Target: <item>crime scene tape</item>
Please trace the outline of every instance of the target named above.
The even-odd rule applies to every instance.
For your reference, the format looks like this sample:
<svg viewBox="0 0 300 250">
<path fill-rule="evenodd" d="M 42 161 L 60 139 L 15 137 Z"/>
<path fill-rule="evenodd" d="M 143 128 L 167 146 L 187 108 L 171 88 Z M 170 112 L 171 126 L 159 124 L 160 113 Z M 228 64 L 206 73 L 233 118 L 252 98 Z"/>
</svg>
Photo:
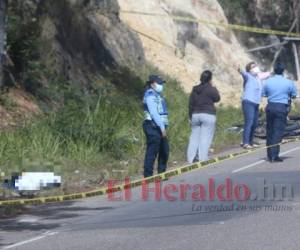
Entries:
<svg viewBox="0 0 300 250">
<path fill-rule="evenodd" d="M 155 38 L 152 36 L 134 28 L 129 26 L 130 29 L 134 32 L 140 35 L 167 48 L 177 51 L 179 48 L 174 45 L 171 45 L 164 42 Z M 126 14 L 134 14 L 139 15 L 137 14 L 144 15 L 142 14 L 150 16 L 153 15 L 161 15 L 159 14 L 155 14 L 139 12 L 131 11 L 120 11 L 122 14 L 122 12 Z M 193 54 L 185 52 L 183 57 L 189 56 L 187 57 L 191 58 L 199 59 L 199 57 Z M 171 16 L 175 19 L 179 18 L 180 20 L 185 19 L 184 17 L 175 16 Z M 284 35 L 289 36 L 292 34 L 295 34 L 296 37 L 297 33 L 285 32 L 286 34 Z M 253 27 L 241 26 L 244 27 L 244 31 L 247 28 L 251 28 Z M 272 30 L 270 30 L 260 29 L 266 31 L 270 31 L 275 32 Z M 187 20 L 189 20 L 190 19 L 186 19 L 186 20 L 186 22 L 191 22 Z M 167 17 L 169 17 L 165 15 L 163 15 L 161 16 Z M 210 22 L 204 21 L 205 23 L 209 23 Z M 238 26 L 240 25 L 236 25 L 234 26 Z M 194 21 L 197 19 L 193 20 Z M 300 37 L 300 32 L 299 35 Z"/>
<path fill-rule="evenodd" d="M 130 28 L 130 29 L 138 34 L 147 38 L 162 45 L 163 46 L 173 49 L 175 49 L 176 51 L 177 47 L 173 45 L 170 45 L 159 40 L 154 38 L 149 35 L 147 35 L 147 34 L 135 29 L 131 27 Z"/>
<path fill-rule="evenodd" d="M 202 19 L 194 18 L 190 17 L 186 17 L 174 15 L 167 15 L 156 13 L 143 12 L 135 11 L 121 10 L 120 13 L 135 15 L 152 16 L 154 17 L 169 18 L 171 17 L 173 20 L 185 22 L 199 23 L 202 24 L 209 25 L 217 27 L 221 27 L 227 29 L 242 31 L 244 31 L 254 33 L 272 35 L 285 36 L 300 37 L 300 33 L 294 32 L 289 32 L 262 28 L 245 26 L 244 25 L 230 24 L 219 22 L 213 22 Z"/>
<path fill-rule="evenodd" d="M 49 203 L 57 203 L 66 201 L 70 201 L 93 197 L 121 191 L 127 189 L 133 188 L 141 186 L 144 182 L 148 183 L 152 183 L 156 181 L 162 181 L 174 177 L 182 175 L 186 173 L 201 169 L 206 168 L 214 164 L 220 163 L 229 160 L 254 153 L 260 150 L 293 142 L 300 141 L 299 136 L 298 138 L 290 139 L 278 144 L 269 146 L 261 147 L 255 150 L 251 150 L 243 151 L 218 157 L 211 159 L 207 161 L 199 162 L 188 165 L 167 171 L 163 173 L 154 175 L 150 177 L 132 181 L 130 183 L 119 185 L 117 185 L 113 188 L 109 188 L 107 187 L 87 192 L 76 193 L 74 194 L 53 196 L 45 197 L 41 197 L 29 199 L 1 200 L 0 201 L 0 206 L 5 206 L 28 205 L 37 205 Z"/>
</svg>

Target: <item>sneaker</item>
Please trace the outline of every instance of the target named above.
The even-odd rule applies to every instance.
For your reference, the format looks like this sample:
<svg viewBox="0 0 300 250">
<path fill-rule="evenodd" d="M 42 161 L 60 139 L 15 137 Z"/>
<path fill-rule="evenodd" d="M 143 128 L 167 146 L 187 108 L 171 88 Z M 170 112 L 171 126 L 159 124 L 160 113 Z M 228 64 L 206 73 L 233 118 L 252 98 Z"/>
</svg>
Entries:
<svg viewBox="0 0 300 250">
<path fill-rule="evenodd" d="M 243 147 L 245 149 L 253 149 L 253 146 L 252 146 L 248 144 L 244 144 Z"/>
<path fill-rule="evenodd" d="M 254 148 L 258 148 L 259 146 L 259 144 L 254 143 L 250 145 Z"/>
</svg>

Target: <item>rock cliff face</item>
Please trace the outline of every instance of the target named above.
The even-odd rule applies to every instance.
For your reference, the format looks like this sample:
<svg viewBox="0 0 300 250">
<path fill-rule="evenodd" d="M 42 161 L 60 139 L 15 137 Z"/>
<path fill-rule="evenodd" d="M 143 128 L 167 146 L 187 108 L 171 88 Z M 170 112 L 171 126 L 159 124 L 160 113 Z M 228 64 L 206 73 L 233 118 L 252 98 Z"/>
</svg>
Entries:
<svg viewBox="0 0 300 250">
<path fill-rule="evenodd" d="M 212 69 L 215 75 L 214 83 L 221 91 L 223 98 L 223 103 L 228 104 L 238 104 L 241 87 L 241 80 L 236 71 L 237 64 L 245 65 L 250 59 L 238 42 L 235 36 L 231 31 L 211 26 L 173 20 L 172 15 L 178 15 L 188 17 L 203 19 L 208 21 L 228 23 L 220 4 L 215 0 L 208 1 L 200 0 L 183 1 L 179 0 L 150 0 L 146 1 L 124 0 L 118 0 L 122 11 L 137 11 L 161 14 L 167 17 L 135 15 L 121 12 L 121 19 L 130 27 L 146 35 L 139 35 L 142 42 L 146 58 L 148 60 L 165 72 L 173 76 L 181 81 L 186 91 L 190 91 L 192 86 L 197 83 L 201 72 L 206 69 Z M 163 45 L 151 39 L 150 38 L 161 41 Z"/>
<path fill-rule="evenodd" d="M 21 22 L 28 23 L 29 28 L 38 30 L 40 48 L 37 54 L 44 67 L 51 69 L 55 68 L 57 74 L 61 76 L 72 84 L 85 85 L 96 78 L 106 78 L 112 75 L 121 68 L 127 67 L 133 68 L 137 65 L 144 64 L 144 54 L 142 44 L 138 36 L 127 27 L 119 18 L 119 6 L 116 0 L 49 0 L 45 1 L 37 0 L 12 0 L 9 5 L 15 15 L 21 18 Z M 19 59 L 15 58 L 15 65 Z M 38 24 L 33 27 L 33 22 Z"/>
<path fill-rule="evenodd" d="M 48 68 L 55 68 L 57 75 L 61 75 L 72 84 L 84 85 L 88 84 L 94 79 L 106 79 L 114 75 L 119 70 L 126 67 L 134 71 L 149 62 L 164 72 L 179 80 L 187 92 L 197 83 L 201 72 L 207 69 L 214 71 L 214 84 L 221 90 L 223 104 L 238 104 L 241 90 L 241 79 L 236 70 L 237 65 L 245 65 L 250 59 L 238 42 L 233 32 L 222 28 L 202 24 L 173 20 L 172 15 L 204 19 L 208 21 L 228 23 L 219 2 L 215 0 L 208 1 L 204 0 L 101 0 L 11 0 L 9 4 L 21 18 L 25 22 L 38 22 L 41 48 L 39 54 L 44 66 Z M 162 14 L 166 17 L 161 17 L 127 14 L 125 10 L 148 12 Z"/>
<path fill-rule="evenodd" d="M 44 4 L 41 18 L 42 36 L 45 52 L 43 55 L 46 59 L 51 52 L 57 60 L 58 68 L 65 77 L 73 83 L 86 84 L 90 77 L 104 77 L 111 74 L 120 67 L 128 67 L 133 68 L 137 65 L 144 63 L 144 57 L 143 48 L 138 36 L 129 29 L 121 21 L 118 16 L 119 7 L 116 1 L 112 0 L 92 0 L 88 1 L 54 0 Z"/>
</svg>

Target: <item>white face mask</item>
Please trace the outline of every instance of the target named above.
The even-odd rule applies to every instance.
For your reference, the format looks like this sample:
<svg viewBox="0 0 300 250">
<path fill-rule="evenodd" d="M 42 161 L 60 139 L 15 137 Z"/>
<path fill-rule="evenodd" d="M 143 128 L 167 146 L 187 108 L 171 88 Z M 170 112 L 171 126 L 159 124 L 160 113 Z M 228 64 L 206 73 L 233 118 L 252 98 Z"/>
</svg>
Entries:
<svg viewBox="0 0 300 250">
<path fill-rule="evenodd" d="M 260 68 L 258 66 L 254 67 L 252 70 L 251 68 L 251 73 L 254 75 L 256 75 L 260 73 Z"/>
<path fill-rule="evenodd" d="M 161 93 L 162 92 L 164 88 L 163 85 L 159 84 L 156 83 L 155 86 L 155 88 L 154 88 L 156 92 Z"/>
</svg>

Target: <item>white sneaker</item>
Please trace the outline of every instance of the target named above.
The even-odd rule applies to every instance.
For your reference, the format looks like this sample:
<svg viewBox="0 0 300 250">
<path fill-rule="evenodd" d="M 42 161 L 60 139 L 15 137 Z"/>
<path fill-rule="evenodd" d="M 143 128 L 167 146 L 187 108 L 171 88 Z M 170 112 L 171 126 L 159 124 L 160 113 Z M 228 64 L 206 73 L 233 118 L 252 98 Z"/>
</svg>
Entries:
<svg viewBox="0 0 300 250">
<path fill-rule="evenodd" d="M 246 144 L 242 146 L 244 147 L 242 148 L 247 149 L 253 149 L 254 147 L 248 144 Z"/>
</svg>

